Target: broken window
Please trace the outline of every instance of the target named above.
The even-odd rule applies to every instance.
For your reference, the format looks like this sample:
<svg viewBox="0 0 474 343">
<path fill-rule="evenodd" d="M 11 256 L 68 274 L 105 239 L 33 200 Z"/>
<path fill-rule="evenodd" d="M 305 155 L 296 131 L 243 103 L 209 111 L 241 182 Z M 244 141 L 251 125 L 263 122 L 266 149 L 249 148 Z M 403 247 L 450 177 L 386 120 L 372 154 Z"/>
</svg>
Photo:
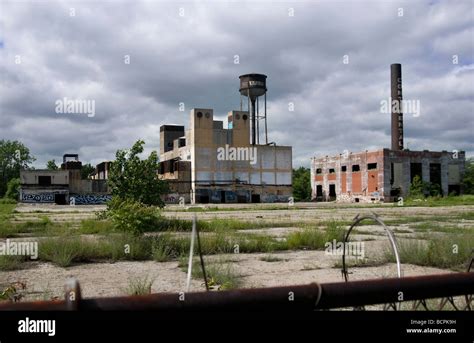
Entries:
<svg viewBox="0 0 474 343">
<path fill-rule="evenodd" d="M 369 170 L 372 170 L 377 169 L 377 163 L 370 163 L 367 165 L 367 169 Z"/>
<path fill-rule="evenodd" d="M 322 174 L 322 169 L 321 168 L 317 168 L 316 170 L 316 174 Z"/>
<path fill-rule="evenodd" d="M 422 179 L 422 163 L 411 163 L 410 166 L 410 178 L 411 183 L 412 183 L 415 176 L 419 176 L 420 179 Z"/>
<path fill-rule="evenodd" d="M 342 172 L 346 172 L 347 170 L 347 166 L 341 166 L 341 170 Z"/>
<path fill-rule="evenodd" d="M 317 185 L 316 188 L 316 195 L 317 197 L 321 197 L 323 196 L 322 185 Z"/>
<path fill-rule="evenodd" d="M 38 184 L 42 186 L 47 186 L 51 185 L 51 176 L 38 176 Z"/>
<path fill-rule="evenodd" d="M 431 186 L 438 185 L 439 189 L 439 191 L 441 194 L 442 196 L 441 181 L 441 164 L 439 163 L 430 163 L 430 183 L 433 185 Z"/>
<path fill-rule="evenodd" d="M 360 166 L 358 165 L 352 165 L 352 172 L 359 172 L 360 170 Z"/>
<path fill-rule="evenodd" d="M 330 175 L 331 174 L 335 173 L 335 169 L 334 168 L 330 168 L 329 171 Z"/>
</svg>

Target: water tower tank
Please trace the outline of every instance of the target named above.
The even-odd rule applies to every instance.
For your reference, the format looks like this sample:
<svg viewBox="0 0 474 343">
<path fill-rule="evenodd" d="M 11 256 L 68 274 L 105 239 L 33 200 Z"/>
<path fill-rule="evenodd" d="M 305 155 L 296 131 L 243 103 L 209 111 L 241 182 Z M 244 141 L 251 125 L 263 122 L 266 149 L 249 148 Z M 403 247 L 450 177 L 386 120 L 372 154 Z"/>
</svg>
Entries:
<svg viewBox="0 0 474 343">
<path fill-rule="evenodd" d="M 266 80 L 267 76 L 263 74 L 251 73 L 253 74 L 247 74 L 239 76 L 240 82 L 240 87 L 239 92 L 240 90 L 241 95 L 248 96 L 251 100 L 255 100 L 256 98 L 265 94 L 267 90 L 266 85 Z"/>
<path fill-rule="evenodd" d="M 248 97 L 248 107 L 251 120 L 252 136 L 252 145 L 259 144 L 259 136 L 260 132 L 259 125 L 259 120 L 263 118 L 265 121 L 265 140 L 268 142 L 266 124 L 266 91 L 267 93 L 266 82 L 267 76 L 263 74 L 252 73 L 239 76 L 240 82 L 240 86 L 239 90 L 241 97 L 244 96 Z M 259 103 L 258 99 L 260 96 L 264 96 L 265 100 L 264 99 L 265 113 L 263 117 L 259 115 L 258 105 Z M 242 106 L 242 100 L 241 102 L 241 108 Z"/>
</svg>

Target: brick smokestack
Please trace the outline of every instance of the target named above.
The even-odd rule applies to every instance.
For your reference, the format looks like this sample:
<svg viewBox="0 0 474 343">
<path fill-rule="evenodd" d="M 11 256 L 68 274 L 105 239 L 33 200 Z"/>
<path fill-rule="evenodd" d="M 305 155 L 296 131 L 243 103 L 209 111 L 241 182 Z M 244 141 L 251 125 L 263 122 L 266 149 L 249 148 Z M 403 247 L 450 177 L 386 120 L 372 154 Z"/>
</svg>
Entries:
<svg viewBox="0 0 474 343">
<path fill-rule="evenodd" d="M 391 64 L 391 96 L 392 100 L 391 109 L 391 149 L 398 151 L 403 150 L 403 123 L 402 100 L 402 81 L 401 64 L 395 63 L 397 64 Z"/>
</svg>

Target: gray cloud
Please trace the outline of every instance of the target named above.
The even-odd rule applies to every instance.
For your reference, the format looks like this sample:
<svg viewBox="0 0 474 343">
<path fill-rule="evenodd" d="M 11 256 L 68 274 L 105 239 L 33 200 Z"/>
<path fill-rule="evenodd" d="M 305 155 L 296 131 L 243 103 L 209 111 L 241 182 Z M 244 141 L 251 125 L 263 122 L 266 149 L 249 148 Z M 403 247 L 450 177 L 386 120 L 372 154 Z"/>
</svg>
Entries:
<svg viewBox="0 0 474 343">
<path fill-rule="evenodd" d="M 146 139 L 148 151 L 159 148 L 159 126 L 166 123 L 188 124 L 188 111 L 193 107 L 211 107 L 222 120 L 228 111 L 239 107 L 238 76 L 252 71 L 268 74 L 268 112 L 270 141 L 293 146 L 294 165 L 308 165 L 310 156 L 388 147 L 390 143 L 390 115 L 380 113 L 380 101 L 390 96 L 389 64 L 398 62 L 403 64 L 404 98 L 420 100 L 422 111 L 420 117 L 406 116 L 405 139 L 410 149 L 452 150 L 464 148 L 471 156 L 474 152 L 474 87 L 474 51 L 471 1 L 367 2 L 363 1 L 339 2 L 227 2 L 201 1 L 176 4 L 169 2 L 51 2 L 45 3 L 3 1 L 0 19 L 1 31 L 0 138 L 21 140 L 33 151 L 39 168 L 50 158 L 58 160 L 63 153 L 78 151 L 83 161 L 95 163 L 113 158 L 115 150 L 129 146 L 138 138 Z M 64 98 L 96 100 L 96 117 L 55 113 L 55 100 Z M 179 102 L 185 103 L 186 113 L 178 110 Z M 15 64 L 16 55 L 21 55 L 22 64 Z M 129 55 L 131 64 L 124 64 L 124 55 Z M 343 64 L 343 55 L 349 55 L 349 64 Z M 458 56 L 459 64 L 452 64 L 453 54 Z M 288 112 L 289 102 L 294 104 L 295 112 Z M 240 64 L 234 64 L 234 55 L 239 56 Z M 398 16 L 398 8 L 403 8 L 403 17 Z M 294 16 L 288 16 L 290 7 L 294 9 Z M 70 16 L 70 8 L 75 9 L 75 17 Z M 179 15 L 179 8 L 184 8 L 184 16 Z"/>
</svg>

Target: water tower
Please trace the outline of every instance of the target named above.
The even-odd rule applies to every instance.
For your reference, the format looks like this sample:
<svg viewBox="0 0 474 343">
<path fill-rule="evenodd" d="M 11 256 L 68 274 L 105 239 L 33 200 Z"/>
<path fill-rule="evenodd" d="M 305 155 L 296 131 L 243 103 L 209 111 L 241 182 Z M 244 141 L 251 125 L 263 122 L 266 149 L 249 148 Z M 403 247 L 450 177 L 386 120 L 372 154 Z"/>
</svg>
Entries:
<svg viewBox="0 0 474 343">
<path fill-rule="evenodd" d="M 252 145 L 260 144 L 259 139 L 260 130 L 259 126 L 259 122 L 262 118 L 264 120 L 265 140 L 265 144 L 268 144 L 267 130 L 266 95 L 267 90 L 266 85 L 266 75 L 253 73 L 239 76 L 240 81 L 241 109 L 242 111 L 242 96 L 246 96 L 248 103 L 248 111 L 251 117 L 252 139 Z M 264 97 L 264 111 L 263 115 L 259 115 L 259 98 L 263 95 Z"/>
</svg>

